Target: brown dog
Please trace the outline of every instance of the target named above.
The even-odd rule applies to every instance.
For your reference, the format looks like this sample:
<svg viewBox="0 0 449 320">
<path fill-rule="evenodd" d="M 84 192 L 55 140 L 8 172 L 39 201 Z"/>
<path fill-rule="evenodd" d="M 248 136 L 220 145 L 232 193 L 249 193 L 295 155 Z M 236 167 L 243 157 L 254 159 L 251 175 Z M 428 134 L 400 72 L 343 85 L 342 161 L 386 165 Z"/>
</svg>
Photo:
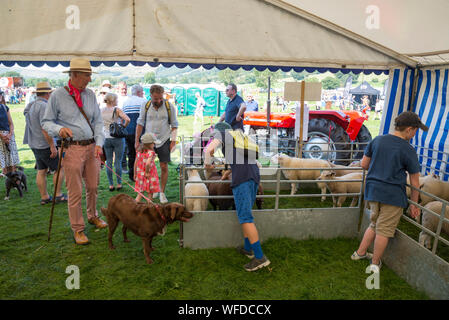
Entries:
<svg viewBox="0 0 449 320">
<path fill-rule="evenodd" d="M 142 203 L 137 203 L 131 196 L 124 194 L 120 194 L 113 197 L 109 200 L 107 208 L 101 208 L 102 213 L 106 216 L 109 228 L 108 241 L 110 249 L 115 249 L 112 242 L 112 237 L 120 220 L 123 225 L 122 231 L 125 242 L 129 242 L 126 232 L 129 228 L 133 233 L 142 238 L 144 253 L 147 263 L 151 264 L 153 262 L 149 255 L 154 249 L 151 244 L 153 237 L 159 234 L 164 234 L 166 225 L 172 223 L 177 220 L 188 222 L 194 215 L 187 211 L 183 205 L 179 203 L 169 203 L 162 205 Z"/>
</svg>

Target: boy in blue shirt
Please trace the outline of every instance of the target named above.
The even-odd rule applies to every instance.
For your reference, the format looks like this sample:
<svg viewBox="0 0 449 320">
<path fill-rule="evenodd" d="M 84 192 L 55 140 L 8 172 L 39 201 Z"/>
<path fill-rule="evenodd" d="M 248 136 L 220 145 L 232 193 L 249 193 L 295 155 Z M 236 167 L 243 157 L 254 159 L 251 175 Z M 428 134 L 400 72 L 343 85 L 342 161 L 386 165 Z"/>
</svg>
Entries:
<svg viewBox="0 0 449 320">
<path fill-rule="evenodd" d="M 369 204 L 371 212 L 371 222 L 365 233 L 358 249 L 350 258 L 354 260 L 371 259 L 371 271 L 378 272 L 381 266 L 381 258 L 387 246 L 389 238 L 393 237 L 397 226 L 400 220 L 403 210 L 408 204 L 405 187 L 406 181 L 406 171 L 410 176 L 410 184 L 419 189 L 419 177 L 420 165 L 414 148 L 410 145 L 409 140 L 415 136 L 418 129 L 427 131 L 428 127 L 423 124 L 418 116 L 412 112 L 402 112 L 395 120 L 395 133 L 377 137 L 368 144 L 361 162 L 361 166 L 368 171 L 366 178 L 365 199 Z M 420 210 L 415 205 L 410 204 L 410 213 L 413 218 L 417 218 L 420 214 Z M 411 201 L 418 202 L 419 191 L 411 190 Z M 368 253 L 367 249 L 374 241 L 374 254 Z"/>
</svg>

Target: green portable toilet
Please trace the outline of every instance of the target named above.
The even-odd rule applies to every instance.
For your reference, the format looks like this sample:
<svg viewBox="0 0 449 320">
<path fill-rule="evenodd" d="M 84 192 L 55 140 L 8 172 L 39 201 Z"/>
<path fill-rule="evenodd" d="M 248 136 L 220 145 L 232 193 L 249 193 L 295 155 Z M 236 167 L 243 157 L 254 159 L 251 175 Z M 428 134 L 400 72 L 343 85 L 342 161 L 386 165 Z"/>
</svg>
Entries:
<svg viewBox="0 0 449 320">
<path fill-rule="evenodd" d="M 181 115 L 186 115 L 186 107 L 185 109 L 186 103 L 186 92 L 185 88 L 178 86 L 174 87 L 173 86 L 172 93 L 176 93 L 176 105 L 178 109 L 178 114 Z"/>
<path fill-rule="evenodd" d="M 187 89 L 186 94 L 187 107 L 186 108 L 186 115 L 193 115 L 195 112 L 197 101 L 196 97 L 195 96 L 196 92 L 199 92 L 201 95 L 201 90 L 197 87 L 191 87 Z"/>
<path fill-rule="evenodd" d="M 226 106 L 227 103 L 229 99 L 224 91 L 220 91 L 219 94 L 219 101 L 218 116 L 220 116 L 225 112 Z"/>
<path fill-rule="evenodd" d="M 148 100 L 150 100 L 150 87 L 144 87 L 143 89 L 145 98 Z"/>
<path fill-rule="evenodd" d="M 206 105 L 204 109 L 204 116 L 215 116 L 217 115 L 218 103 L 218 99 L 219 93 L 217 89 L 213 88 L 204 88 L 203 91 L 202 97 L 203 97 L 206 103 Z"/>
</svg>

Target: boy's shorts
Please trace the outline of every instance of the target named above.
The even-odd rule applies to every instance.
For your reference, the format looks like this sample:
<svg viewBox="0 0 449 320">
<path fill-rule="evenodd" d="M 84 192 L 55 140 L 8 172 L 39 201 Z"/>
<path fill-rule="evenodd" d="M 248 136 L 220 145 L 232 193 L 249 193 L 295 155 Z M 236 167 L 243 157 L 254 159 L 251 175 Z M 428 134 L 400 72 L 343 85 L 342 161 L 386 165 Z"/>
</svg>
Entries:
<svg viewBox="0 0 449 320">
<path fill-rule="evenodd" d="M 254 219 L 252 215 L 252 208 L 254 204 L 256 197 L 258 188 L 258 184 L 253 180 L 249 180 L 232 188 L 238 219 L 240 224 L 247 223 L 253 223 Z"/>
<path fill-rule="evenodd" d="M 371 212 L 371 220 L 370 227 L 378 234 L 389 238 L 393 237 L 397 226 L 403 213 L 403 208 L 401 207 L 386 204 L 377 202 L 371 202 L 370 200 L 369 204 Z"/>
<path fill-rule="evenodd" d="M 154 148 L 160 162 L 162 162 L 167 163 L 171 161 L 170 152 L 170 144 L 171 142 L 169 138 L 164 144 L 157 148 L 156 147 Z"/>
</svg>

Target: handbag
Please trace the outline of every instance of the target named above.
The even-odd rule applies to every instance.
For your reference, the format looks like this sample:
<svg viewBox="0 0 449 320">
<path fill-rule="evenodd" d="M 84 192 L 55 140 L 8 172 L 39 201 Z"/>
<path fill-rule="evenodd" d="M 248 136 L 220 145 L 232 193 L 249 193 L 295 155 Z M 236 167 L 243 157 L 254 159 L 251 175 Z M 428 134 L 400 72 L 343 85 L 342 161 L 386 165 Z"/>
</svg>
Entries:
<svg viewBox="0 0 449 320">
<path fill-rule="evenodd" d="M 114 108 L 112 118 L 114 122 L 110 124 L 109 129 L 110 136 L 116 138 L 123 138 L 127 135 L 125 127 L 123 125 L 116 122 L 115 121 L 115 116 L 116 108 Z"/>
</svg>

